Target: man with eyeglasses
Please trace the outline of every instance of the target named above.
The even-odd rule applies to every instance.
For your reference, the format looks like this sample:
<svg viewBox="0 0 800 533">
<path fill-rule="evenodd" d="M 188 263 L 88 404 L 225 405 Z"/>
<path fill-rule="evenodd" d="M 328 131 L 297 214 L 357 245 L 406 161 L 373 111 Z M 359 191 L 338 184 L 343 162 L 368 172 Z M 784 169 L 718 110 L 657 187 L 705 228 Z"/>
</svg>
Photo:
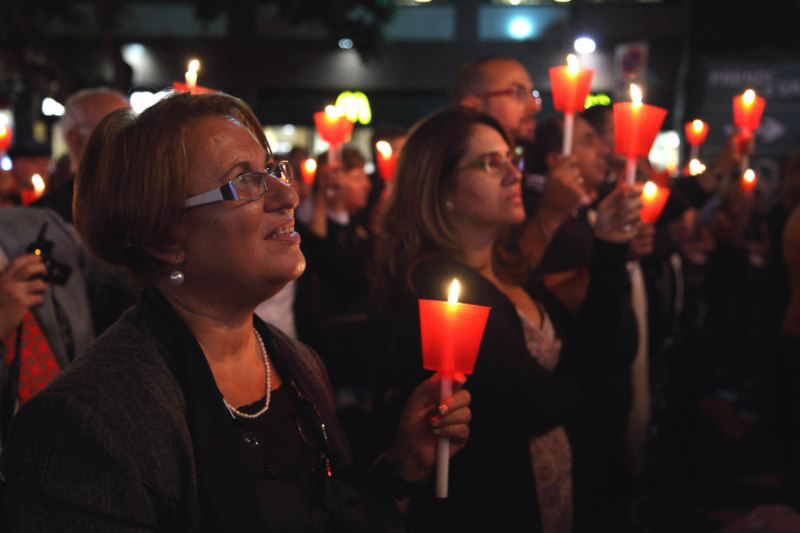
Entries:
<svg viewBox="0 0 800 533">
<path fill-rule="evenodd" d="M 453 92 L 454 102 L 491 115 L 509 132 L 518 144 L 518 152 L 534 141 L 537 115 L 541 109 L 541 99 L 525 67 L 518 60 L 508 57 L 489 57 L 470 61 L 460 69 Z M 524 172 L 523 192 L 528 218 L 517 242 L 524 250 L 532 266 L 538 265 L 554 234 L 564 221 L 574 212 L 586 195 L 578 166 L 574 156 L 561 158 L 544 177 Z"/>
</svg>

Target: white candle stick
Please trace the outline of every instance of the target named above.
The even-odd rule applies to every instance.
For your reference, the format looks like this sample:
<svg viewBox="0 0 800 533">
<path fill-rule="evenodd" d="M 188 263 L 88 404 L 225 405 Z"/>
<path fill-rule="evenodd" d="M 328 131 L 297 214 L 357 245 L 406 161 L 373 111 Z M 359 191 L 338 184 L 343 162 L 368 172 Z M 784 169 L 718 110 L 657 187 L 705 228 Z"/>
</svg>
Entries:
<svg viewBox="0 0 800 533">
<path fill-rule="evenodd" d="M 448 438 L 439 438 L 437 445 L 436 476 L 436 497 L 443 499 L 448 498 L 449 461 L 450 451 L 450 442 Z M 442 376 L 440 384 L 440 403 L 452 396 L 452 377 L 446 376 Z"/>
<path fill-rule="evenodd" d="M 566 113 L 564 116 L 564 125 L 562 150 L 562 154 L 566 156 L 570 155 L 572 151 L 573 140 L 574 122 L 574 113 Z"/>
<path fill-rule="evenodd" d="M 626 162 L 625 173 L 625 180 L 628 185 L 634 185 L 636 180 L 637 159 L 633 158 L 628 158 Z"/>
</svg>

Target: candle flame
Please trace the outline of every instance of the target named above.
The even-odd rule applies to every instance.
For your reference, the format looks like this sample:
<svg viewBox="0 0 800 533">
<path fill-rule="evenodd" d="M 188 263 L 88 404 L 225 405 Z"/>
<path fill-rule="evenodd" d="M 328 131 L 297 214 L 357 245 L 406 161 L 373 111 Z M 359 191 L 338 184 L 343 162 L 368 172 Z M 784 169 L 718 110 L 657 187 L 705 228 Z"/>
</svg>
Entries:
<svg viewBox="0 0 800 533">
<path fill-rule="evenodd" d="M 702 174 L 706 170 L 706 166 L 702 162 L 697 159 L 691 159 L 688 166 L 690 175 L 695 176 Z"/>
<path fill-rule="evenodd" d="M 333 105 L 327 105 L 325 108 L 326 117 L 329 122 L 334 122 L 338 120 L 343 114 L 342 110 L 337 107 Z"/>
<path fill-rule="evenodd" d="M 742 101 L 745 106 L 751 106 L 754 102 L 756 98 L 756 94 L 754 90 L 748 89 L 742 94 Z"/>
<path fill-rule="evenodd" d="M 460 284 L 458 280 L 454 278 L 449 288 L 448 301 L 449 304 L 454 305 L 458 303 L 458 299 L 460 294 Z"/>
<path fill-rule="evenodd" d="M 635 107 L 642 107 L 642 92 L 638 85 L 632 83 L 630 86 L 630 92 L 632 104 Z"/>
<path fill-rule="evenodd" d="M 0 124 L 0 137 L 5 137 L 8 133 L 8 127 L 4 124 Z"/>
<path fill-rule="evenodd" d="M 391 157 L 393 152 L 390 143 L 384 140 L 381 140 L 376 143 L 376 149 L 383 158 L 387 159 Z"/>
<path fill-rule="evenodd" d="M 578 58 L 573 54 L 568 54 L 567 59 L 567 71 L 570 76 L 575 76 L 578 72 L 580 70 L 580 66 Z"/>
<path fill-rule="evenodd" d="M 187 68 L 188 72 L 198 72 L 200 67 L 200 62 L 199 60 L 195 58 L 190 60 Z"/>
<path fill-rule="evenodd" d="M 701 133 L 704 129 L 705 125 L 703 121 L 699 119 L 695 119 L 692 123 L 692 127 L 693 131 L 697 133 Z"/>
<path fill-rule="evenodd" d="M 647 181 L 643 189 L 643 195 L 646 200 L 650 200 L 654 199 L 658 192 L 658 187 L 655 183 L 651 181 Z"/>
<path fill-rule="evenodd" d="M 756 178 L 756 174 L 755 173 L 752 169 L 749 168 L 744 172 L 743 177 L 744 181 L 748 183 L 749 184 L 754 182 Z"/>
<path fill-rule="evenodd" d="M 315 172 L 317 168 L 317 163 L 314 159 L 308 158 L 303 163 L 305 170 L 309 173 Z"/>
<path fill-rule="evenodd" d="M 42 177 L 38 174 L 31 175 L 31 182 L 33 186 L 36 193 L 42 193 L 45 188 L 45 183 Z"/>
</svg>

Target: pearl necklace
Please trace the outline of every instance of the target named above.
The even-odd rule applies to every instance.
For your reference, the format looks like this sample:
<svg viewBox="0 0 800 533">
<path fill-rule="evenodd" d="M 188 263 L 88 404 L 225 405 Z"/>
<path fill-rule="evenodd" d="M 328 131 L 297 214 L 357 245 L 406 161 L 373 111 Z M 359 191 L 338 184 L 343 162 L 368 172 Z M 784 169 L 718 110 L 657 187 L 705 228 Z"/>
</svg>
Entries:
<svg viewBox="0 0 800 533">
<path fill-rule="evenodd" d="M 255 334 L 259 342 L 264 363 L 266 377 L 265 390 L 265 403 L 264 407 L 254 414 L 250 414 L 242 412 L 230 405 L 223 396 L 223 403 L 232 414 L 247 419 L 254 419 L 259 417 L 265 413 L 269 408 L 271 397 L 271 369 L 266 349 L 263 340 L 258 331 L 254 329 Z"/>
</svg>

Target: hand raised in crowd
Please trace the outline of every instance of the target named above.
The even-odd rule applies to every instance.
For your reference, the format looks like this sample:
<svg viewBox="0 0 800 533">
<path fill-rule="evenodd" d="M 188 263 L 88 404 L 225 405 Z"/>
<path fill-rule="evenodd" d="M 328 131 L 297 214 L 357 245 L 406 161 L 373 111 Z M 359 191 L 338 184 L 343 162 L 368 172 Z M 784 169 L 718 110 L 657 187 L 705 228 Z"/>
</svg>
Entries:
<svg viewBox="0 0 800 533">
<path fill-rule="evenodd" d="M 12 332 L 22 321 L 24 315 L 30 308 L 40 305 L 44 302 L 44 293 L 48 285 L 40 278 L 30 279 L 34 276 L 46 273 L 46 268 L 39 256 L 29 254 L 15 258 L 0 275 L 0 337 Z"/>
<path fill-rule="evenodd" d="M 469 434 L 469 423 L 471 419 L 469 404 L 471 400 L 469 392 L 462 388 L 467 378 L 462 374 L 456 374 L 453 380 L 453 395 L 443 402 L 439 402 L 440 386 L 440 375 L 436 374 L 419 385 L 411 395 L 406 403 L 398 425 L 396 439 L 385 455 L 401 477 L 412 483 L 418 483 L 427 479 L 432 471 L 435 463 L 437 439 L 445 437 L 450 439 L 450 453 L 451 457 L 465 446 Z"/>
<path fill-rule="evenodd" d="M 642 206 L 641 195 L 642 185 L 634 185 L 620 184 L 599 203 L 596 222 L 594 228 L 595 235 L 599 238 L 611 242 L 622 243 L 631 241 L 636 233 L 641 222 L 640 213 Z"/>
<path fill-rule="evenodd" d="M 552 167 L 548 174 L 543 186 L 541 202 L 539 209 L 558 216 L 565 219 L 573 213 L 588 197 L 583 185 L 583 179 L 580 174 L 577 161 L 574 156 L 560 156 L 558 160 Z"/>
<path fill-rule="evenodd" d="M 638 227 L 630 243 L 629 256 L 633 259 L 637 259 L 651 254 L 654 250 L 655 224 L 643 223 L 638 226 Z"/>
<path fill-rule="evenodd" d="M 308 225 L 311 232 L 322 238 L 326 237 L 327 233 L 327 215 L 329 211 L 336 211 L 340 209 L 341 203 L 341 181 L 343 172 L 341 163 L 337 162 L 328 162 L 320 167 L 317 172 L 314 193 L 314 209 Z"/>
</svg>

